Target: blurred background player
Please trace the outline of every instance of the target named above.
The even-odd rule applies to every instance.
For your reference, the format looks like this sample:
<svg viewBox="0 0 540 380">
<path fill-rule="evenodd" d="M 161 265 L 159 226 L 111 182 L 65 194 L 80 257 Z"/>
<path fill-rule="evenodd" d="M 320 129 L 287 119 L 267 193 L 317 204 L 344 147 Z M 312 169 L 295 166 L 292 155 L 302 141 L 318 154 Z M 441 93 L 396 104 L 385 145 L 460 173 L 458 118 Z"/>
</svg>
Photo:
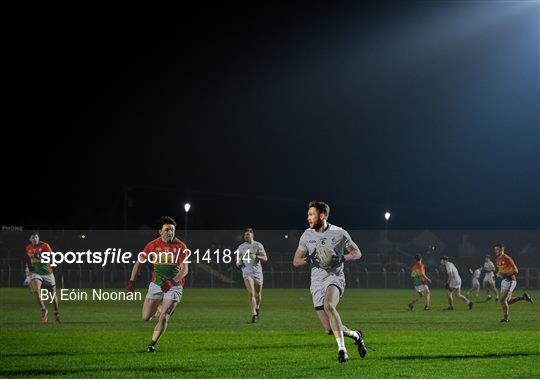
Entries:
<svg viewBox="0 0 540 380">
<path fill-rule="evenodd" d="M 248 294 L 249 305 L 251 310 L 252 316 L 251 322 L 256 324 L 260 315 L 260 303 L 262 298 L 263 276 L 261 261 L 267 262 L 267 256 L 264 247 L 261 243 L 254 240 L 254 233 L 252 228 L 246 228 L 243 233 L 244 242 L 238 248 L 238 252 L 236 260 L 236 265 L 241 268 L 245 286 Z"/>
<path fill-rule="evenodd" d="M 31 234 L 29 239 L 30 243 L 26 247 L 26 252 L 29 262 L 29 286 L 33 293 L 40 308 L 41 314 L 41 322 L 46 323 L 48 319 L 48 312 L 41 297 L 41 288 L 44 287 L 48 290 L 49 296 L 53 299 L 53 303 L 55 318 L 55 323 L 60 323 L 60 317 L 58 299 L 56 295 L 55 278 L 50 264 L 45 264 L 41 262 L 41 256 L 42 252 L 52 252 L 52 250 L 48 243 L 41 241 L 37 232 Z"/>
<path fill-rule="evenodd" d="M 30 272 L 28 264 L 29 263 L 25 263 L 24 276 L 23 286 L 26 287 L 30 287 Z"/>
<path fill-rule="evenodd" d="M 505 253 L 505 248 L 503 244 L 499 243 L 494 245 L 494 249 L 496 257 L 497 273 L 497 277 L 502 278 L 501 285 L 500 301 L 503 311 L 503 317 L 500 322 L 505 323 L 509 322 L 509 305 L 519 301 L 526 301 L 532 304 L 533 302 L 532 298 L 526 293 L 519 297 L 512 297 L 512 293 L 517 285 L 516 275 L 518 274 L 518 270 L 512 258 Z"/>
<path fill-rule="evenodd" d="M 496 268 L 489 255 L 486 255 L 482 270 L 484 273 L 483 286 L 487 293 L 486 301 L 490 301 L 492 298 L 491 292 L 493 292 L 496 296 L 495 300 L 498 301 L 499 295 L 496 285 L 495 280 L 495 272 Z"/>
<path fill-rule="evenodd" d="M 429 310 L 430 306 L 430 291 L 427 282 L 431 283 L 431 281 L 426 275 L 422 257 L 421 255 L 417 254 L 415 257 L 416 262 L 413 266 L 411 272 L 411 277 L 415 288 L 417 292 L 417 297 L 410 302 L 408 306 L 410 310 L 413 310 L 415 303 L 423 297 L 425 301 L 424 309 L 425 311 Z"/>
<path fill-rule="evenodd" d="M 341 228 L 328 223 L 329 207 L 325 202 L 309 202 L 307 220 L 309 227 L 300 238 L 299 245 L 294 255 L 293 264 L 296 268 L 311 263 L 311 292 L 316 312 L 326 332 L 334 335 L 338 346 L 338 362 L 342 363 L 349 360 L 344 340 L 344 335 L 353 338 L 358 348 L 359 355 L 363 358 L 366 354 L 366 347 L 363 340 L 363 335 L 360 330 L 354 331 L 343 325 L 339 314 L 336 308 L 345 288 L 345 278 L 343 268 L 346 261 L 357 260 L 361 258 L 361 253 L 358 247 L 352 240 L 347 232 Z M 320 262 L 317 256 L 317 250 L 323 247 L 332 249 L 334 253 L 332 257 L 332 266 L 327 269 L 319 267 Z"/>
<path fill-rule="evenodd" d="M 470 269 L 469 270 L 469 271 L 472 276 L 472 285 L 471 289 L 467 292 L 467 296 L 469 296 L 473 291 L 476 292 L 476 298 L 478 298 L 480 290 L 480 279 L 482 271 L 482 267 L 480 267 L 474 270 Z"/>
<path fill-rule="evenodd" d="M 455 265 L 451 262 L 447 256 L 443 256 L 440 261 L 441 265 L 445 267 L 448 276 L 446 286 L 448 293 L 447 292 L 449 306 L 446 310 L 453 310 L 453 295 L 457 296 L 457 297 L 465 302 L 470 310 L 472 307 L 473 303 L 463 295 L 461 293 L 461 287 L 462 283 L 461 278 L 457 269 Z"/>
<path fill-rule="evenodd" d="M 169 319 L 174 312 L 177 304 L 181 300 L 186 276 L 188 272 L 188 264 L 185 260 L 187 246 L 175 236 L 176 222 L 168 216 L 162 216 L 160 222 L 159 237 L 146 245 L 139 259 L 153 263 L 152 279 L 148 287 L 148 291 L 142 309 L 142 319 L 148 321 L 158 314 L 158 308 L 160 308 L 159 316 L 150 342 L 147 348 L 147 352 L 155 352 L 157 342 L 166 330 Z M 125 292 L 132 293 L 135 288 L 135 281 L 142 269 L 141 262 L 136 260 Z"/>
</svg>

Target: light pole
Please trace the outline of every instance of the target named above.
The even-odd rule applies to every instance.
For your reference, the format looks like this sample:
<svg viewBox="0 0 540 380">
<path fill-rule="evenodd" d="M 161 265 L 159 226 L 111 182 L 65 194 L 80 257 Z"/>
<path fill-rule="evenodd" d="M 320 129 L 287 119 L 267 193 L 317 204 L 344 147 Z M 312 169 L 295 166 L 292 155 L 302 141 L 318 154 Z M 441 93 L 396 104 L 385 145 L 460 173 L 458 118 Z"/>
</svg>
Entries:
<svg viewBox="0 0 540 380">
<path fill-rule="evenodd" d="M 384 215 L 385 223 L 385 229 L 384 240 L 383 253 L 386 253 L 386 244 L 388 240 L 388 222 L 391 216 L 391 213 L 388 211 L 386 211 Z"/>
<path fill-rule="evenodd" d="M 391 213 L 388 211 L 386 211 L 384 215 L 385 221 L 385 230 L 387 230 L 388 226 L 388 222 L 391 216 Z"/>
<path fill-rule="evenodd" d="M 184 234 L 184 239 L 187 240 L 188 222 L 188 213 L 191 207 L 190 203 L 188 202 L 187 201 L 184 205 L 185 215 Z"/>
</svg>

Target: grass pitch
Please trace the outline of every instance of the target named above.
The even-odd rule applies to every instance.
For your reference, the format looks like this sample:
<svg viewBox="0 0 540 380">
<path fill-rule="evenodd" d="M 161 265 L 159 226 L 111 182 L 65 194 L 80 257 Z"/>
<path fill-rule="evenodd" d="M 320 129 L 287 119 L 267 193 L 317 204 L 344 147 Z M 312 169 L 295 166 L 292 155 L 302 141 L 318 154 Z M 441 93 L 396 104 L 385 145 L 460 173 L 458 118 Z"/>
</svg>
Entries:
<svg viewBox="0 0 540 380">
<path fill-rule="evenodd" d="M 40 322 L 39 311 L 28 289 L 0 289 L 0 322 L 2 342 L 0 377 L 119 378 L 215 378 L 286 378 L 295 377 L 324 378 L 406 377 L 453 378 L 540 378 L 540 292 L 529 292 L 538 301 L 533 305 L 522 302 L 512 305 L 509 324 L 500 324 L 501 310 L 497 302 L 477 303 L 470 312 L 462 301 L 455 301 L 455 311 L 442 311 L 446 306 L 445 292 L 441 290 L 432 292 L 432 311 L 424 312 L 420 304 L 413 312 L 406 310 L 406 305 L 414 295 L 413 290 L 367 290 L 347 289 L 338 308 L 345 324 L 351 328 L 364 330 L 366 343 L 370 348 L 366 358 L 360 359 L 351 340 L 346 340 L 351 361 L 344 364 L 337 363 L 337 347 L 334 338 L 323 333 L 312 306 L 309 289 L 264 289 L 260 323 L 252 325 L 244 289 L 187 289 L 167 331 L 158 345 L 158 352 L 151 354 L 144 352 L 156 321 L 145 322 L 140 319 L 142 301 L 61 302 L 62 325 L 52 325 L 52 306 L 48 305 L 50 322 L 44 326 Z"/>
</svg>

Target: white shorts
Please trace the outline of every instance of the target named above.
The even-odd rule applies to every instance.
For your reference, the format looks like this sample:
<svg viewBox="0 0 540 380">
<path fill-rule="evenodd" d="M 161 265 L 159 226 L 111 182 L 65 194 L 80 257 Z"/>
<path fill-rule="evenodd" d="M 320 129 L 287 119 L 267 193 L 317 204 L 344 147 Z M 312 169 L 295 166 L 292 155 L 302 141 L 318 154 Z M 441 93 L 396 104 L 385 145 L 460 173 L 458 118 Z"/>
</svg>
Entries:
<svg viewBox="0 0 540 380">
<path fill-rule="evenodd" d="M 472 287 L 476 287 L 478 286 L 479 288 L 480 284 L 480 283 L 478 279 L 474 278 L 473 277 L 472 283 Z"/>
<path fill-rule="evenodd" d="M 461 280 L 452 280 L 452 281 L 449 285 L 450 289 L 460 289 L 462 284 L 461 285 Z"/>
<path fill-rule="evenodd" d="M 484 278 L 483 283 L 484 288 L 485 288 L 489 285 L 493 286 L 494 288 L 495 284 L 495 280 L 492 278 Z"/>
<path fill-rule="evenodd" d="M 35 279 L 39 280 L 42 282 L 42 286 L 48 287 L 52 287 L 56 285 L 54 274 L 42 275 L 34 273 L 30 273 L 29 277 L 28 278 L 30 282 Z"/>
<path fill-rule="evenodd" d="M 423 293 L 425 291 L 429 291 L 429 288 L 427 284 L 422 284 L 424 285 L 415 286 L 416 291 L 420 293 Z"/>
<path fill-rule="evenodd" d="M 323 281 L 312 281 L 310 289 L 312 296 L 313 303 L 316 310 L 322 310 L 324 305 L 324 300 L 327 288 L 330 286 L 336 286 L 340 293 L 341 298 L 343 294 L 345 289 L 345 280 L 344 276 L 336 276 L 330 275 Z"/>
<path fill-rule="evenodd" d="M 172 300 L 178 302 L 181 300 L 183 292 L 183 288 L 178 285 L 171 287 L 167 292 L 163 293 L 160 286 L 159 286 L 153 282 L 149 283 L 148 291 L 146 297 L 148 299 L 157 299 Z"/>
<path fill-rule="evenodd" d="M 505 290 L 509 292 L 513 292 L 516 287 L 517 283 L 517 281 L 515 280 L 511 280 L 503 279 L 501 282 L 501 291 Z"/>
<path fill-rule="evenodd" d="M 242 270 L 242 275 L 244 279 L 249 279 L 249 278 L 253 279 L 253 281 L 259 285 L 263 285 L 263 275 L 262 270 L 251 270 L 244 268 Z"/>
</svg>

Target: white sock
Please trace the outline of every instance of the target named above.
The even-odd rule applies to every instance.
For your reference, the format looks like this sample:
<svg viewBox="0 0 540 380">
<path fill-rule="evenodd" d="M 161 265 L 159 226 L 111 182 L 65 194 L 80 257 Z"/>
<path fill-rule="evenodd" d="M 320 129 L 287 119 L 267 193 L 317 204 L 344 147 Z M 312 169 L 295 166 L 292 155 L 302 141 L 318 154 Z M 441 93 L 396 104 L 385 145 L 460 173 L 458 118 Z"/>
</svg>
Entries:
<svg viewBox="0 0 540 380">
<path fill-rule="evenodd" d="M 346 351 L 346 349 L 344 339 L 343 337 L 339 337 L 341 338 L 336 338 L 336 341 L 338 346 L 338 350 L 341 351 Z"/>
</svg>

